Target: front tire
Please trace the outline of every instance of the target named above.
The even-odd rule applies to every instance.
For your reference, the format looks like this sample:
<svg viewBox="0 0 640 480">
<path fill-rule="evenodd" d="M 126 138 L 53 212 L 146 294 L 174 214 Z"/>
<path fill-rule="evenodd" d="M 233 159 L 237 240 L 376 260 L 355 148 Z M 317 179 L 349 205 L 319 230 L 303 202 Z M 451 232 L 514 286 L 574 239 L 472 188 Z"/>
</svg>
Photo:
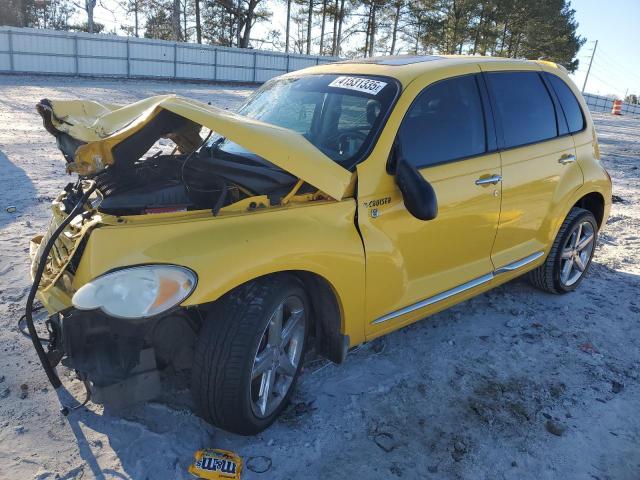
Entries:
<svg viewBox="0 0 640 480">
<path fill-rule="evenodd" d="M 592 213 L 582 208 L 573 208 L 569 213 L 560 228 L 545 263 L 533 270 L 529 274 L 529 280 L 535 287 L 550 293 L 561 294 L 575 290 L 583 279 L 591 263 L 597 240 L 598 229 L 596 220 Z"/>
<path fill-rule="evenodd" d="M 197 340 L 192 375 L 192 391 L 199 411 L 206 420 L 227 431 L 244 435 L 256 434 L 271 425 L 286 406 L 299 376 L 305 352 L 309 327 L 309 302 L 300 282 L 293 275 L 281 274 L 258 279 L 238 288 L 216 303 L 206 320 Z"/>
</svg>

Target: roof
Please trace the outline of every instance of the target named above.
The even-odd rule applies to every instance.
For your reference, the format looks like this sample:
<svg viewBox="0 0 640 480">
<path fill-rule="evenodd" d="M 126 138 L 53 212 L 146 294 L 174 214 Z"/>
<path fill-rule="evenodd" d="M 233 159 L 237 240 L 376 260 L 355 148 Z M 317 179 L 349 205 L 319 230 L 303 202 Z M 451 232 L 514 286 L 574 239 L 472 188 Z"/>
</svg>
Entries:
<svg viewBox="0 0 640 480">
<path fill-rule="evenodd" d="M 446 58 L 442 56 L 430 55 L 395 55 L 393 56 L 381 56 L 347 60 L 336 63 L 351 64 L 367 64 L 390 65 L 407 65 L 417 63 L 437 60 Z"/>
<path fill-rule="evenodd" d="M 398 55 L 394 56 L 371 57 L 360 59 L 355 59 L 321 65 L 294 72 L 287 75 L 296 76 L 301 74 L 330 73 L 345 74 L 378 75 L 396 78 L 404 87 L 417 77 L 429 71 L 455 65 L 470 64 L 496 63 L 516 66 L 525 65 L 530 67 L 532 63 L 538 64 L 545 69 L 551 68 L 564 70 L 563 68 L 552 62 L 485 56 L 459 55 Z"/>
</svg>

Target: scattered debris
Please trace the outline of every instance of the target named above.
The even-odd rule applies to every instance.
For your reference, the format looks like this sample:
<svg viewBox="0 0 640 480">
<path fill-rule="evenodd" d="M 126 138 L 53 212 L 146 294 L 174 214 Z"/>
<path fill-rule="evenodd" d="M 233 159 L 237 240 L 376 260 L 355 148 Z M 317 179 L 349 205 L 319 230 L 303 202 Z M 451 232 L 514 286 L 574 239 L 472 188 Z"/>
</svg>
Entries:
<svg viewBox="0 0 640 480">
<path fill-rule="evenodd" d="M 590 342 L 586 342 L 579 345 L 580 350 L 581 350 L 586 353 L 592 354 L 596 353 L 594 354 L 600 353 L 596 347 L 591 343 Z"/>
<path fill-rule="evenodd" d="M 565 426 L 553 420 L 550 419 L 546 421 L 545 426 L 546 430 L 550 433 L 557 436 L 562 436 L 566 430 Z"/>
<path fill-rule="evenodd" d="M 248 469 L 255 473 L 264 473 L 270 470 L 272 466 L 272 458 L 265 456 L 255 456 L 247 459 L 246 465 Z"/>
<path fill-rule="evenodd" d="M 26 399 L 28 395 L 28 390 L 29 388 L 27 384 L 21 384 L 20 388 L 21 390 L 19 396 L 20 399 Z"/>
<path fill-rule="evenodd" d="M 312 401 L 304 402 L 304 401 L 293 403 L 280 415 L 279 421 L 286 423 L 294 423 L 302 417 L 316 410 L 314 406 L 315 400 L 310 400 Z"/>
<path fill-rule="evenodd" d="M 620 393 L 624 388 L 624 384 L 620 382 L 614 380 L 613 382 L 612 380 L 611 392 L 615 394 Z"/>
<path fill-rule="evenodd" d="M 197 451 L 194 456 L 196 461 L 188 467 L 188 472 L 197 478 L 214 480 L 221 479 L 232 479 L 239 480 L 241 475 L 242 467 L 242 459 L 236 454 L 230 451 L 215 449 L 207 449 Z"/>
<path fill-rule="evenodd" d="M 454 460 L 454 461 L 459 462 L 464 456 L 467 452 L 467 446 L 463 441 L 459 440 L 458 440 L 454 442 L 453 449 L 451 455 Z"/>
<path fill-rule="evenodd" d="M 403 476 L 404 470 L 401 465 L 397 462 L 393 462 L 392 466 L 390 468 L 390 473 L 396 476 L 397 477 L 401 477 Z"/>
<path fill-rule="evenodd" d="M 612 195 L 611 200 L 612 198 L 612 203 L 625 203 L 625 199 L 617 195 Z"/>
<path fill-rule="evenodd" d="M 393 434 L 386 432 L 378 432 L 374 438 L 374 442 L 383 450 L 388 453 L 392 451 L 396 448 L 397 444 L 394 439 Z"/>
<path fill-rule="evenodd" d="M 23 425 L 17 425 L 14 429 L 14 431 L 18 434 L 22 434 L 28 431 Z"/>
<path fill-rule="evenodd" d="M 0 399 L 2 399 L 7 398 L 10 394 L 11 392 L 9 388 L 6 388 L 0 392 Z"/>
<path fill-rule="evenodd" d="M 372 342 L 372 346 L 371 347 L 374 353 L 378 354 L 383 353 L 387 346 L 387 339 L 384 337 L 380 337 L 378 338 Z"/>
</svg>

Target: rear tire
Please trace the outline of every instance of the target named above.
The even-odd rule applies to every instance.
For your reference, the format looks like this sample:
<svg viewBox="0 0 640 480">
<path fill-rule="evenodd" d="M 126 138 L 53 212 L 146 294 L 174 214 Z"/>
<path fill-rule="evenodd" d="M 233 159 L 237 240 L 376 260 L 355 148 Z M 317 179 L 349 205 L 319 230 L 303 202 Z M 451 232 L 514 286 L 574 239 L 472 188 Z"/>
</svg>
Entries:
<svg viewBox="0 0 640 480">
<path fill-rule="evenodd" d="M 549 293 L 562 294 L 575 290 L 583 279 L 591 263 L 597 240 L 598 229 L 596 220 L 592 213 L 587 210 L 575 207 L 571 210 L 562 224 L 545 262 L 540 266 L 530 272 L 528 277 L 533 286 Z"/>
<path fill-rule="evenodd" d="M 292 275 L 280 274 L 259 279 L 239 287 L 216 303 L 208 315 L 196 342 L 191 386 L 196 405 L 203 418 L 224 430 L 243 435 L 250 435 L 258 433 L 271 425 L 286 406 L 299 376 L 305 352 L 309 327 L 309 302 L 300 282 Z"/>
</svg>

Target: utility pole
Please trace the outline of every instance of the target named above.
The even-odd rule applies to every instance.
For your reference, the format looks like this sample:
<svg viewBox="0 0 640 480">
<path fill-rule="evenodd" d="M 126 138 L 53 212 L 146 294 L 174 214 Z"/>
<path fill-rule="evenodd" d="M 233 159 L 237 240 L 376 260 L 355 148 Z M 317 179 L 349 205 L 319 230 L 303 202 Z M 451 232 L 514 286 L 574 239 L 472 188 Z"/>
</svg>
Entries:
<svg viewBox="0 0 640 480">
<path fill-rule="evenodd" d="M 590 72 L 594 56 L 597 48 L 598 40 L 596 40 L 595 43 L 590 60 L 588 68 L 583 85 L 582 89 L 582 93 L 584 93 L 587 82 Z"/>
</svg>

